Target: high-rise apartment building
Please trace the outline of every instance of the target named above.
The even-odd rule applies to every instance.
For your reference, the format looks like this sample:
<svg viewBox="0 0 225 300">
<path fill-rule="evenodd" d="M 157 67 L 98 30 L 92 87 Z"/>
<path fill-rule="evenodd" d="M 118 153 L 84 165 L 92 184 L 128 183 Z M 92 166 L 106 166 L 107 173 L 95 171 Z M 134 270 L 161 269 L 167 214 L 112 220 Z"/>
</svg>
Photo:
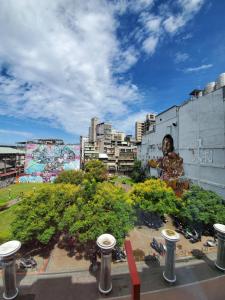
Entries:
<svg viewBox="0 0 225 300">
<path fill-rule="evenodd" d="M 110 123 L 103 122 L 99 122 L 97 118 L 91 118 L 91 125 L 89 128 L 89 138 L 81 137 L 81 157 L 82 161 L 81 164 L 83 167 L 86 162 L 92 159 L 99 159 L 105 163 L 110 173 L 128 174 L 133 171 L 134 160 L 136 157 L 137 150 L 136 145 L 136 141 L 132 140 L 131 135 L 127 140 L 124 133 L 113 129 Z"/>
<path fill-rule="evenodd" d="M 137 142 L 141 142 L 143 134 L 144 134 L 144 122 L 137 121 L 135 124 L 135 138 Z"/>
<path fill-rule="evenodd" d="M 96 131 L 96 127 L 99 121 L 98 118 L 95 117 L 91 119 L 91 126 L 89 130 L 89 141 L 92 142 L 96 142 L 96 136 L 97 138 Z"/>
<path fill-rule="evenodd" d="M 145 121 L 141 122 L 142 121 L 137 121 L 135 124 L 135 138 L 137 142 L 141 142 L 142 140 L 142 136 L 151 129 L 151 125 L 152 127 L 155 123 L 155 114 L 151 113 L 150 113 L 146 115 L 146 117 Z"/>
</svg>

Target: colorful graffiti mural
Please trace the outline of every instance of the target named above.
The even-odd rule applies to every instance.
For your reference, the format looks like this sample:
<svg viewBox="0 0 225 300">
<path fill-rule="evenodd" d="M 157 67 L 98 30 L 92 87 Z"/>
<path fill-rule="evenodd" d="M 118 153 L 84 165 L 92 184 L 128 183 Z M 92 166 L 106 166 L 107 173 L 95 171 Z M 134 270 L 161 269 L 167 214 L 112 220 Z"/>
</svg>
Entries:
<svg viewBox="0 0 225 300">
<path fill-rule="evenodd" d="M 80 145 L 55 145 L 33 144 L 27 144 L 26 150 L 25 165 L 25 170 L 26 176 L 22 176 L 19 178 L 19 182 L 52 182 L 59 172 L 64 170 L 79 169 L 80 167 Z"/>
</svg>

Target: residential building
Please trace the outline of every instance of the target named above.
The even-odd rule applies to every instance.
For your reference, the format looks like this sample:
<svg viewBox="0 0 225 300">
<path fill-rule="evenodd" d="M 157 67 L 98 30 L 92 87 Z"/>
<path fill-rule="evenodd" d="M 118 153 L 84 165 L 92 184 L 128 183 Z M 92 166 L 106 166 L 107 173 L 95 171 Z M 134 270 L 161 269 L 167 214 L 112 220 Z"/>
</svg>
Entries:
<svg viewBox="0 0 225 300">
<path fill-rule="evenodd" d="M 158 176 L 156 169 L 148 167 L 148 160 L 155 159 L 162 157 L 162 140 L 166 135 L 170 135 L 173 140 L 174 147 L 174 151 L 178 153 L 183 158 L 183 162 L 185 177 L 205 188 L 212 190 L 220 194 L 225 198 L 225 105 L 225 73 L 219 77 L 218 81 L 208 84 L 204 90 L 195 90 L 190 93 L 190 99 L 178 106 L 173 106 L 157 115 L 154 127 L 143 135 L 141 144 L 138 148 L 138 159 L 142 161 L 143 166 L 151 176 Z"/>
<path fill-rule="evenodd" d="M 91 125 L 89 129 L 89 141 L 95 143 L 96 141 L 96 136 L 97 138 L 96 131 L 96 127 L 99 121 L 98 118 L 95 117 L 91 119 Z"/>
<path fill-rule="evenodd" d="M 84 168 L 85 163 L 91 159 L 98 159 L 104 162 L 107 166 L 109 172 L 112 173 L 129 174 L 133 168 L 134 160 L 136 157 L 136 141 L 130 136 L 128 139 L 123 132 L 113 129 L 111 123 L 102 122 L 96 123 L 97 118 L 92 118 L 89 132 L 94 132 L 96 137 L 93 143 L 93 136 L 89 137 L 81 137 L 81 164 Z M 95 126 L 95 128 L 91 127 Z"/>
<path fill-rule="evenodd" d="M 142 138 L 143 135 L 151 129 L 151 125 L 152 127 L 155 123 L 155 114 L 151 113 L 150 113 L 146 115 L 146 117 L 145 121 L 137 121 L 135 124 L 135 137 L 137 142 L 141 142 Z"/>
<path fill-rule="evenodd" d="M 144 127 L 144 122 L 137 121 L 135 124 L 135 137 L 137 141 L 137 142 L 141 142 L 143 134 L 144 134 L 144 129 L 145 125 Z"/>
<path fill-rule="evenodd" d="M 0 187 L 2 187 L 11 183 L 15 180 L 16 176 L 17 176 L 24 173 L 25 153 L 25 151 L 23 150 L 18 149 L 10 147 L 2 146 L 0 146 Z"/>
</svg>

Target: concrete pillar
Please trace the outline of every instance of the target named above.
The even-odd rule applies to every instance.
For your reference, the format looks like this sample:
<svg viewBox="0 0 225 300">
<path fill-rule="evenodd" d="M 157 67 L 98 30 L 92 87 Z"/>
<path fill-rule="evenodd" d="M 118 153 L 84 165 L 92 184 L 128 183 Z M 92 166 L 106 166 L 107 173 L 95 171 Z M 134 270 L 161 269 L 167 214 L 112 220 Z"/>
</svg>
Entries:
<svg viewBox="0 0 225 300">
<path fill-rule="evenodd" d="M 101 249 L 101 267 L 100 274 L 99 287 L 99 291 L 104 294 L 108 294 L 112 289 L 111 268 L 112 249 L 113 249 L 116 244 L 116 240 L 112 235 L 108 234 L 102 234 L 102 235 L 98 237 L 97 242 L 98 247 Z"/>
<path fill-rule="evenodd" d="M 219 224 L 214 224 L 214 228 L 216 232 L 216 235 L 218 239 L 217 254 L 217 258 L 215 264 L 215 266 L 219 269 L 223 271 L 225 271 L 225 225 Z"/>
<path fill-rule="evenodd" d="M 4 288 L 3 297 L 5 299 L 13 299 L 17 296 L 18 292 L 18 289 L 16 285 L 16 277 L 15 260 L 15 256 L 16 252 L 20 249 L 21 245 L 22 244 L 18 241 L 10 241 L 5 243 L 0 246 L 0 258 L 2 263 L 3 269 L 3 284 Z"/>
<path fill-rule="evenodd" d="M 169 229 L 163 229 L 161 233 L 164 238 L 165 238 L 166 244 L 166 248 L 165 267 L 165 271 L 163 272 L 163 276 L 166 281 L 170 283 L 174 283 L 176 281 L 175 268 L 175 257 L 176 243 L 179 239 L 180 238 L 178 233 L 176 231 Z"/>
</svg>

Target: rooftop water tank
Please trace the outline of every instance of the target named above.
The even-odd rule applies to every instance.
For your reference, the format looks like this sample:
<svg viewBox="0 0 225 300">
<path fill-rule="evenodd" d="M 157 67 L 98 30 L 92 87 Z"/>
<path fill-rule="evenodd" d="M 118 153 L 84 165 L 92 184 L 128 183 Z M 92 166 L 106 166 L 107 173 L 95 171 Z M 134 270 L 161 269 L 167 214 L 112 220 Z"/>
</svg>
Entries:
<svg viewBox="0 0 225 300">
<path fill-rule="evenodd" d="M 225 86 L 225 73 L 221 73 L 218 78 L 217 83 L 217 88 L 221 88 L 221 87 Z"/>
<path fill-rule="evenodd" d="M 211 82 L 207 84 L 204 90 L 204 94 L 207 94 L 214 91 L 216 83 L 215 82 Z"/>
</svg>

